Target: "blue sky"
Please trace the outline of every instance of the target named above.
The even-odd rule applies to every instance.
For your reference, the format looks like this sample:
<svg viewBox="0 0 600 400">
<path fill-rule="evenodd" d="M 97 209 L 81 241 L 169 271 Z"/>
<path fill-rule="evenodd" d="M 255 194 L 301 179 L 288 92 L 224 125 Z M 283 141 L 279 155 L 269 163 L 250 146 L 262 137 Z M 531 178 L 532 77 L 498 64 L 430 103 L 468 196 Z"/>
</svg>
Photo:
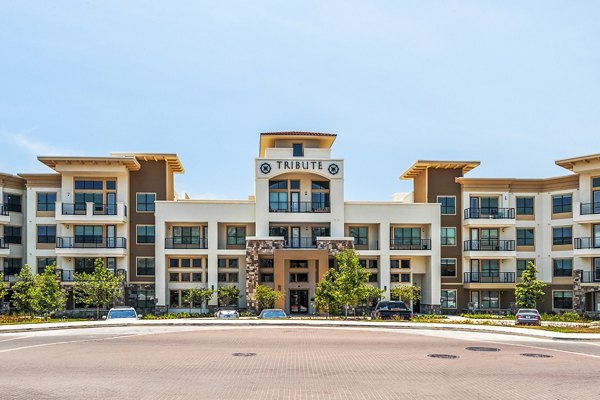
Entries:
<svg viewBox="0 0 600 400">
<path fill-rule="evenodd" d="M 192 197 L 242 199 L 253 193 L 253 159 L 257 156 L 260 131 L 303 130 L 338 133 L 333 155 L 346 159 L 346 198 L 353 200 L 388 200 L 392 193 L 411 190 L 411 183 L 397 179 L 416 159 L 480 160 L 483 164 L 468 176 L 505 177 L 548 177 L 567 173 L 553 164 L 556 159 L 600 152 L 600 2 L 593 1 L 211 1 L 53 1 L 37 2 L 0 0 L 0 171 L 8 173 L 49 171 L 36 160 L 36 155 L 107 155 L 110 151 L 178 152 L 187 172 L 176 180 L 177 191 L 187 191 Z"/>
</svg>

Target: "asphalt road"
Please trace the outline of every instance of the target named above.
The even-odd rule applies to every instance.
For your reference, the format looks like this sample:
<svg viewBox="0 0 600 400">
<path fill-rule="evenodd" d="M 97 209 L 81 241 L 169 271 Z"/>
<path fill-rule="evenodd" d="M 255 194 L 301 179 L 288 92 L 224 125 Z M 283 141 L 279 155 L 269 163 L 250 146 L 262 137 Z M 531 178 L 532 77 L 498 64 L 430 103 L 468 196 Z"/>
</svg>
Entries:
<svg viewBox="0 0 600 400">
<path fill-rule="evenodd" d="M 600 342 L 569 342 L 483 333 L 345 328 L 271 327 L 139 327 L 80 329 L 0 335 L 0 399 L 344 399 L 576 399 L 600 399 Z M 499 351 L 471 351 L 467 347 L 493 348 Z M 455 356 L 459 358 L 432 358 L 432 354 Z M 548 357 L 524 357 L 523 353 L 541 354 Z"/>
</svg>

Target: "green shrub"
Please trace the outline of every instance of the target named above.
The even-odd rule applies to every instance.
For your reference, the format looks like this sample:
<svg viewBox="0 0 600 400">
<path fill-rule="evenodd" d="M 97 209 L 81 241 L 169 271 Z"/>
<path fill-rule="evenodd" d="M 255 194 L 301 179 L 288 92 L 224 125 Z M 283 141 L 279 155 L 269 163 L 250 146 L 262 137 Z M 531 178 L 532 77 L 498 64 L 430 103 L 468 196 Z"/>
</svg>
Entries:
<svg viewBox="0 0 600 400">
<path fill-rule="evenodd" d="M 443 315 L 434 315 L 430 314 L 428 315 L 414 315 L 410 320 L 414 322 L 438 322 L 448 318 L 447 316 Z"/>
<path fill-rule="evenodd" d="M 459 315 L 462 316 L 460 317 L 475 319 L 514 319 L 514 316 L 506 316 L 490 314 L 472 313 L 464 313 Z"/>
<path fill-rule="evenodd" d="M 240 313 L 240 317 L 256 317 L 257 315 L 256 313 L 248 311 L 244 312 L 242 312 Z"/>
<path fill-rule="evenodd" d="M 588 317 L 584 316 L 583 317 L 578 314 L 574 312 L 565 312 L 563 313 L 554 314 L 546 313 L 542 315 L 542 321 L 566 322 L 589 322 L 590 320 Z"/>
</svg>

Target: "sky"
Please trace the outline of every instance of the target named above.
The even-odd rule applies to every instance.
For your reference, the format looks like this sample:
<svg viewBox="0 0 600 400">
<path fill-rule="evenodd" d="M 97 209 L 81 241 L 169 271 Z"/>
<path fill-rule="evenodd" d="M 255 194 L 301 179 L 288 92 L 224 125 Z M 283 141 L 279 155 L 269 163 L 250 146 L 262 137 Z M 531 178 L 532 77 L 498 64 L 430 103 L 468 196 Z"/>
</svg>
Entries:
<svg viewBox="0 0 600 400">
<path fill-rule="evenodd" d="M 106 156 L 111 152 L 143 152 L 178 153 L 187 173 L 176 177 L 176 190 L 194 198 L 245 199 L 253 193 L 253 159 L 258 156 L 259 132 L 310 131 L 337 133 L 332 156 L 345 159 L 345 197 L 349 200 L 389 200 L 392 193 L 412 190 L 412 183 L 398 178 L 416 160 L 479 160 L 482 164 L 466 176 L 538 178 L 568 174 L 553 161 L 600 151 L 600 1 L 326 1 L 80 1 L 0 1 L 0 173 L 52 172 L 36 160 L 38 155 Z"/>
</svg>

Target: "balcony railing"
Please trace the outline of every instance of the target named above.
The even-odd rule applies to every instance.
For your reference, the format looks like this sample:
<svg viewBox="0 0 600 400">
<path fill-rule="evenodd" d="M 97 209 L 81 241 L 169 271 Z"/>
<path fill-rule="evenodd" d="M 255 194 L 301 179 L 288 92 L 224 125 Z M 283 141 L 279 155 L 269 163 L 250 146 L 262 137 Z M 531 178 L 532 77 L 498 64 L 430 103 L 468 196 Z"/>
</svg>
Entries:
<svg viewBox="0 0 600 400">
<path fill-rule="evenodd" d="M 2 204 L 0 204 L 0 215 L 3 216 L 9 216 L 9 212 L 7 207 L 6 207 Z"/>
<path fill-rule="evenodd" d="M 284 239 L 284 248 L 317 248 L 316 240 L 311 237 L 289 237 Z"/>
<path fill-rule="evenodd" d="M 596 248 L 600 249 L 600 237 L 582 237 L 580 238 L 575 238 L 574 241 L 574 248 L 577 249 L 596 249 Z"/>
<path fill-rule="evenodd" d="M 496 272 L 491 271 L 487 272 L 464 272 L 464 282 L 467 283 L 515 283 L 515 272 Z"/>
<path fill-rule="evenodd" d="M 294 213 L 330 213 L 330 204 L 325 202 L 269 202 L 269 212 Z"/>
<path fill-rule="evenodd" d="M 74 282 L 74 278 L 76 273 L 82 273 L 84 272 L 90 274 L 94 274 L 94 268 L 88 268 L 84 269 L 74 270 L 69 270 L 57 269 L 56 271 L 57 275 L 60 279 L 61 282 Z M 122 269 L 118 269 L 116 272 L 118 274 L 122 274 L 126 278 L 126 270 Z M 109 270 L 114 274 L 115 272 L 114 270 Z"/>
<path fill-rule="evenodd" d="M 62 203 L 62 215 L 87 215 L 87 203 Z M 93 215 L 101 215 L 114 216 L 118 215 L 118 203 L 111 204 L 107 204 L 93 203 Z M 124 205 L 124 209 L 125 217 L 127 214 L 127 209 Z"/>
<path fill-rule="evenodd" d="M 0 249 L 8 249 L 9 247 L 9 243 L 4 240 L 4 238 L 0 238 Z"/>
<path fill-rule="evenodd" d="M 208 249 L 208 242 L 207 238 L 193 237 L 169 237 L 165 239 L 165 249 Z"/>
<path fill-rule="evenodd" d="M 485 239 L 481 240 L 468 240 L 464 241 L 464 251 L 515 251 L 515 242 L 516 241 L 512 240 Z"/>
<path fill-rule="evenodd" d="M 390 250 L 431 250 L 431 239 L 407 238 L 409 239 L 390 239 Z"/>
<path fill-rule="evenodd" d="M 596 270 L 594 271 L 582 271 L 582 283 L 600 283 L 600 270 Z"/>
<path fill-rule="evenodd" d="M 464 210 L 464 218 L 467 219 L 515 219 L 515 208 L 506 208 L 488 207 L 486 208 L 469 208 Z"/>
<path fill-rule="evenodd" d="M 57 237 L 56 242 L 56 247 L 59 248 L 119 248 L 126 249 L 126 238 L 120 237 L 95 237 Z"/>
<path fill-rule="evenodd" d="M 596 202 L 592 203 L 581 203 L 580 206 L 580 215 L 600 214 L 600 202 Z"/>
</svg>

